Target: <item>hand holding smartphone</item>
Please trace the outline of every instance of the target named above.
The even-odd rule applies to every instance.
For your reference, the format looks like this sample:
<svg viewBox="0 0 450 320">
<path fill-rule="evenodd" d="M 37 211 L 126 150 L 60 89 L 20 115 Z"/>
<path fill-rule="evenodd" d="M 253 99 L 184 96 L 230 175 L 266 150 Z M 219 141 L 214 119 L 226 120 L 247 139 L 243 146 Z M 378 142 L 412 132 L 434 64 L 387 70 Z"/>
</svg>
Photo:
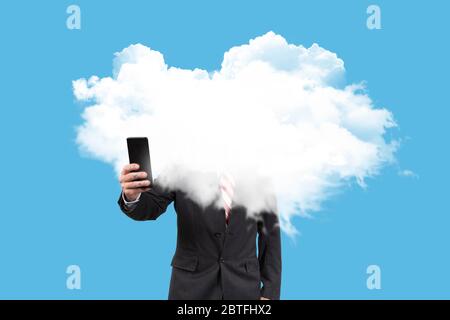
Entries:
<svg viewBox="0 0 450 320">
<path fill-rule="evenodd" d="M 143 171 L 147 173 L 147 180 L 153 183 L 151 167 L 149 147 L 148 140 L 146 137 L 131 137 L 127 138 L 127 142 L 129 158 L 130 164 L 136 163 L 140 166 L 140 171 Z"/>
<path fill-rule="evenodd" d="M 123 193 L 127 201 L 133 201 L 137 199 L 141 193 L 149 190 L 153 182 L 150 159 L 149 147 L 147 138 L 144 137 L 140 138 L 127 138 L 128 151 L 130 164 L 124 167 L 120 176 L 120 181 Z"/>
</svg>

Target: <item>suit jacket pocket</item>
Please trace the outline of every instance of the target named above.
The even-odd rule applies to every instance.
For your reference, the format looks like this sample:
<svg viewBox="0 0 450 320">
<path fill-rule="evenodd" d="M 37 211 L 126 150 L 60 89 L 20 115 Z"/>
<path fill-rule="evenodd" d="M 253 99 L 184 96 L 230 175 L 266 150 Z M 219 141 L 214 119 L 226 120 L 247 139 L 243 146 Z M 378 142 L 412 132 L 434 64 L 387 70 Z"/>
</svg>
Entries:
<svg viewBox="0 0 450 320">
<path fill-rule="evenodd" d="M 194 271 L 197 269 L 198 261 L 198 257 L 196 256 L 185 256 L 175 255 L 172 260 L 171 265 L 173 267 L 188 271 Z"/>
<path fill-rule="evenodd" d="M 250 273 L 251 272 L 259 272 L 259 261 L 256 259 L 246 260 L 245 265 L 246 271 Z"/>
</svg>

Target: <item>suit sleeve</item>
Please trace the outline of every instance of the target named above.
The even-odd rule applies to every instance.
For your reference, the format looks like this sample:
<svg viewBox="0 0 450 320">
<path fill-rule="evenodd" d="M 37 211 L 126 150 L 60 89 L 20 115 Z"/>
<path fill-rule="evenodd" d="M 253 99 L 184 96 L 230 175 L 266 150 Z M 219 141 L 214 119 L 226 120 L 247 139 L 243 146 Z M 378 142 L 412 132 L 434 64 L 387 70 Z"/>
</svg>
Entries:
<svg viewBox="0 0 450 320">
<path fill-rule="evenodd" d="M 282 268 L 281 255 L 281 241 L 279 221 L 277 214 L 274 212 L 262 212 L 262 221 L 260 221 L 258 228 L 258 256 L 260 267 L 261 279 L 263 286 L 261 289 L 261 296 L 274 300 L 280 299 L 281 275 Z"/>
<path fill-rule="evenodd" d="M 118 201 L 119 206 L 124 213 L 129 217 L 134 220 L 140 221 L 153 220 L 157 219 L 161 214 L 165 212 L 167 208 L 175 198 L 175 191 L 170 190 L 164 187 L 159 184 L 157 179 L 155 179 L 153 186 L 149 191 L 142 193 L 138 202 L 132 209 L 128 209 L 125 205 L 124 201 L 121 194 Z"/>
</svg>

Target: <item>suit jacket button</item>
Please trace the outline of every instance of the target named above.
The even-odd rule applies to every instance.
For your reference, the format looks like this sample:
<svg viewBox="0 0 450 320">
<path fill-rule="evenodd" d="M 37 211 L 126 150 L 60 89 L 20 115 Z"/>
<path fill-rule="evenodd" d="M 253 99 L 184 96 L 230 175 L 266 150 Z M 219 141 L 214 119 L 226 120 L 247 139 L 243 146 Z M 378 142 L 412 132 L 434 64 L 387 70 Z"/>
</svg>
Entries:
<svg viewBox="0 0 450 320">
<path fill-rule="evenodd" d="M 221 233 L 215 233 L 215 237 L 218 238 L 222 237 L 221 236 Z"/>
<path fill-rule="evenodd" d="M 219 259 L 220 263 L 224 263 L 225 259 L 224 261 L 224 258 L 221 258 Z"/>
</svg>

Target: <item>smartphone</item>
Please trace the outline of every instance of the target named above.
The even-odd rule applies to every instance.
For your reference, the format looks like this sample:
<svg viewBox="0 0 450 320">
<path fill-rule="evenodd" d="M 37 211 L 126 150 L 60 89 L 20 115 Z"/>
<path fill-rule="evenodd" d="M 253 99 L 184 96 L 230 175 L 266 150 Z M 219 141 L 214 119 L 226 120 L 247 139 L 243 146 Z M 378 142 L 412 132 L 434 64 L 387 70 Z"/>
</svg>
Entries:
<svg viewBox="0 0 450 320">
<path fill-rule="evenodd" d="M 128 137 L 127 140 L 128 152 L 130 164 L 135 163 L 139 164 L 140 168 L 139 171 L 145 171 L 147 174 L 147 178 L 153 185 L 153 181 L 151 167 L 149 147 L 148 140 L 146 137 Z"/>
</svg>

